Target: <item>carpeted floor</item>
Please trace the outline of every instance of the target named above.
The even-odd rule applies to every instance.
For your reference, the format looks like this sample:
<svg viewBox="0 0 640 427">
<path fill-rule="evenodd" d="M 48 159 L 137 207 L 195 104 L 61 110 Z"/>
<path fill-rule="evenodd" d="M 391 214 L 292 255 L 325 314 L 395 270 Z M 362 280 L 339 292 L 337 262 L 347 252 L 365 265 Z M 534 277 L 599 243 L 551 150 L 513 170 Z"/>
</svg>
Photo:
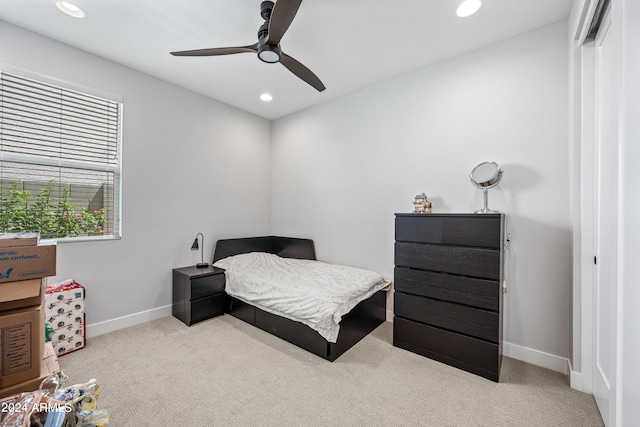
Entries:
<svg viewBox="0 0 640 427">
<path fill-rule="evenodd" d="M 603 426 L 592 396 L 570 389 L 565 376 L 509 358 L 504 359 L 500 383 L 496 383 L 392 346 L 392 325 L 387 322 L 334 362 L 328 362 L 228 315 L 187 327 L 172 316 L 90 339 L 86 348 L 59 358 L 60 366 L 69 377 L 69 385 L 95 378 L 102 387 L 98 407 L 108 409 L 111 415 L 110 427 L 129 426 L 467 426 Z"/>
</svg>

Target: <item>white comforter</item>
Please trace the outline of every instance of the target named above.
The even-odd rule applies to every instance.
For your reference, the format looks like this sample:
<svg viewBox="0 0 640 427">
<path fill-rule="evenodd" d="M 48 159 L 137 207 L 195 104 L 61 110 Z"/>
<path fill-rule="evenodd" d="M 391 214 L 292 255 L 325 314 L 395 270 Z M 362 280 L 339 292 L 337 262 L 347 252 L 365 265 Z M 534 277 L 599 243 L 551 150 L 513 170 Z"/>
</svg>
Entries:
<svg viewBox="0 0 640 427">
<path fill-rule="evenodd" d="M 226 283 L 226 291 L 229 295 L 251 304 L 265 311 L 303 323 L 315 330 L 329 342 L 337 342 L 340 319 L 356 305 L 390 283 L 387 279 L 377 273 L 358 268 L 324 263 L 318 261 L 284 258 L 269 253 L 253 252 L 233 256 L 217 261 L 214 266 L 225 269 Z"/>
</svg>

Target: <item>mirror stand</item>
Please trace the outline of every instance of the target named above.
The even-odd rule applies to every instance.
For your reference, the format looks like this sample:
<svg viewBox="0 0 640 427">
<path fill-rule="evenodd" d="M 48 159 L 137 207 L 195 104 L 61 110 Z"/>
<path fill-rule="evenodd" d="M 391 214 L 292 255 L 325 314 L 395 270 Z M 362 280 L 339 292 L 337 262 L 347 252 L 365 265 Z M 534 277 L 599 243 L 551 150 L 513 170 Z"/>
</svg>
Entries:
<svg viewBox="0 0 640 427">
<path fill-rule="evenodd" d="M 474 211 L 475 214 L 481 214 L 496 213 L 500 213 L 500 211 L 492 210 L 491 211 L 488 207 L 488 188 L 484 188 L 483 192 L 484 200 L 484 208 Z"/>
</svg>

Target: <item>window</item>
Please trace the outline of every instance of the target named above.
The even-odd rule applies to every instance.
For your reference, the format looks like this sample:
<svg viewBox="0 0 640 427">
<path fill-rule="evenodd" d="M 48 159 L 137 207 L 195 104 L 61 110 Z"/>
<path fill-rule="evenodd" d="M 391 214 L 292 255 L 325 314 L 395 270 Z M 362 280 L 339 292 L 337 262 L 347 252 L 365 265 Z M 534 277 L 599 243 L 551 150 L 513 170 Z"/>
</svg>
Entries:
<svg viewBox="0 0 640 427">
<path fill-rule="evenodd" d="M 121 141 L 122 103 L 8 73 L 0 72 L 0 201 L 0 232 L 40 231 L 42 238 L 85 238 L 97 236 L 120 237 Z"/>
</svg>

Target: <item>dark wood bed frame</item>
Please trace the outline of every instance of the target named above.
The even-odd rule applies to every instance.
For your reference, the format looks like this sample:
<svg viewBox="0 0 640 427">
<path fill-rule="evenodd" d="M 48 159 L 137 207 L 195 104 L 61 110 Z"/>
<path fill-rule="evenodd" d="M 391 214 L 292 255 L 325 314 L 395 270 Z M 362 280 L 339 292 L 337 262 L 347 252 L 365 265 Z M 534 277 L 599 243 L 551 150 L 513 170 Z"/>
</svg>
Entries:
<svg viewBox="0 0 640 427">
<path fill-rule="evenodd" d="M 367 299 L 362 301 L 350 312 L 343 317 L 340 323 L 339 335 L 336 343 L 331 343 L 326 340 L 317 332 L 302 323 L 269 313 L 254 306 L 234 298 L 230 298 L 229 313 L 234 316 L 274 335 L 332 362 L 385 321 L 386 317 L 386 291 L 379 291 Z M 256 237 L 218 240 L 215 249 L 213 262 L 226 257 L 248 252 L 266 252 L 289 258 L 316 260 L 313 240 L 274 236 Z"/>
</svg>

